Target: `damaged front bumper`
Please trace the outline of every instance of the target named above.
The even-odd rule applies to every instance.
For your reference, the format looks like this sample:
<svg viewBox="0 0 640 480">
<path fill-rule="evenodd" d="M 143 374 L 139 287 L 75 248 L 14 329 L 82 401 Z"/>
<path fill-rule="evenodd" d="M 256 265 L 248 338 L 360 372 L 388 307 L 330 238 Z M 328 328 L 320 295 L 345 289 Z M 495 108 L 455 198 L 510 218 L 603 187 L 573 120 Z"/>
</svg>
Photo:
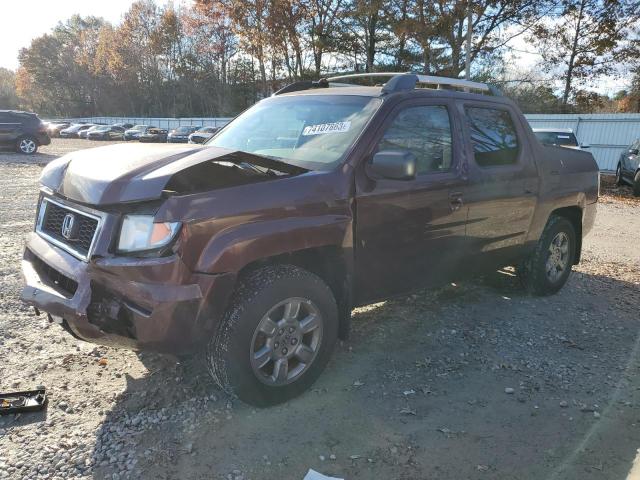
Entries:
<svg viewBox="0 0 640 480">
<path fill-rule="evenodd" d="M 225 309 L 235 281 L 234 274 L 193 274 L 176 254 L 168 257 L 139 259 L 118 257 L 100 258 L 87 262 L 78 259 L 32 232 L 28 238 L 22 264 L 25 284 L 22 294 L 22 301 L 53 316 L 62 318 L 64 327 L 75 336 L 90 342 L 133 349 L 178 354 L 191 352 L 203 346 L 211 337 Z"/>
</svg>

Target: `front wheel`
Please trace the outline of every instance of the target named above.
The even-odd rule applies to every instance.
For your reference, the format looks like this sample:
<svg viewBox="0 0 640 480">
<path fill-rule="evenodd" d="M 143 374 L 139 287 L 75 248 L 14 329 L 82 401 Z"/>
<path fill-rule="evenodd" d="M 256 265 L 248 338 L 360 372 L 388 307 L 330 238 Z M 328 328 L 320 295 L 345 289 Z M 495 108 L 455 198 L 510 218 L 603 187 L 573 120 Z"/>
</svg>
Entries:
<svg viewBox="0 0 640 480">
<path fill-rule="evenodd" d="M 33 154 L 37 152 L 38 146 L 37 142 L 34 137 L 28 136 L 19 138 L 16 144 L 16 149 L 19 153 L 26 154 Z"/>
<path fill-rule="evenodd" d="M 526 289 L 534 294 L 544 296 L 556 293 L 564 286 L 571 272 L 576 253 L 576 233 L 573 224 L 563 216 L 552 215 L 547 223 L 535 249 L 531 256 L 519 266 L 518 273 L 521 280 Z"/>
<path fill-rule="evenodd" d="M 619 186 L 623 185 L 624 182 L 622 176 L 622 168 L 620 163 L 619 163 L 616 169 L 615 179 L 615 183 L 618 187 Z"/>
<path fill-rule="evenodd" d="M 299 395 L 312 385 L 322 372 L 329 360 L 337 338 L 338 326 L 338 312 L 335 299 L 329 287 L 317 276 L 303 269 L 290 265 L 277 265 L 265 267 L 250 273 L 242 280 L 216 334 L 209 344 L 207 352 L 207 364 L 212 377 L 223 390 L 247 403 L 258 406 L 267 406 L 280 403 Z"/>
<path fill-rule="evenodd" d="M 640 197 L 640 169 L 636 174 L 634 178 L 633 187 L 633 192 L 635 196 Z"/>
</svg>

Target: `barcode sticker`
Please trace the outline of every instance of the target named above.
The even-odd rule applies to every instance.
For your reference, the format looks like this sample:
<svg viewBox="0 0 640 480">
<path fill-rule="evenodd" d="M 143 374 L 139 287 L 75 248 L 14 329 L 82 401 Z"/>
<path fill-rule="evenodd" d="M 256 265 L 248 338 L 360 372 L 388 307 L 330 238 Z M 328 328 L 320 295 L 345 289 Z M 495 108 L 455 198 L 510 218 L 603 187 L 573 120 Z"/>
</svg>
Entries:
<svg viewBox="0 0 640 480">
<path fill-rule="evenodd" d="M 346 132 L 350 129 L 351 123 L 349 120 L 344 122 L 327 123 L 325 124 L 311 125 L 304 128 L 302 135 L 306 136 L 323 134 L 332 133 L 342 133 Z"/>
</svg>

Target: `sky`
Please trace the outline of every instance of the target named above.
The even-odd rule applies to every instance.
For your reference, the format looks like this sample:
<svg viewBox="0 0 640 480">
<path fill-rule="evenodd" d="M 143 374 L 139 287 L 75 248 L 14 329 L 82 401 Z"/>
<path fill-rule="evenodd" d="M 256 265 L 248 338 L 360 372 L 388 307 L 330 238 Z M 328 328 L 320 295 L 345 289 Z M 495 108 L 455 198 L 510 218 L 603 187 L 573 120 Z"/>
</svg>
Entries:
<svg viewBox="0 0 640 480">
<path fill-rule="evenodd" d="M 48 32 L 60 22 L 66 20 L 76 13 L 85 16 L 91 15 L 101 17 L 111 22 L 118 22 L 131 5 L 132 0 L 3 0 L 0 17 L 0 66 L 14 70 L 18 67 L 18 54 L 20 49 L 29 45 L 34 38 Z M 161 0 L 156 2 L 161 5 L 168 2 L 168 0 Z"/>
</svg>

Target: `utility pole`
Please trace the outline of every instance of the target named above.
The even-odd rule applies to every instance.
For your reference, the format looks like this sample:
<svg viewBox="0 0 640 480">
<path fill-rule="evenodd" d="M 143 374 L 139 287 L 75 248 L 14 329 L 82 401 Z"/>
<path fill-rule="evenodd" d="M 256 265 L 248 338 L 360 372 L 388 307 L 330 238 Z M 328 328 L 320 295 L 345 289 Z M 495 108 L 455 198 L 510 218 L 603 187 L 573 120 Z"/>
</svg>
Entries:
<svg viewBox="0 0 640 480">
<path fill-rule="evenodd" d="M 468 0 L 467 11 L 467 27 L 466 44 L 465 67 L 465 79 L 470 81 L 470 74 L 471 52 L 472 30 L 472 20 L 473 22 L 472 13 L 472 0 Z"/>
</svg>

